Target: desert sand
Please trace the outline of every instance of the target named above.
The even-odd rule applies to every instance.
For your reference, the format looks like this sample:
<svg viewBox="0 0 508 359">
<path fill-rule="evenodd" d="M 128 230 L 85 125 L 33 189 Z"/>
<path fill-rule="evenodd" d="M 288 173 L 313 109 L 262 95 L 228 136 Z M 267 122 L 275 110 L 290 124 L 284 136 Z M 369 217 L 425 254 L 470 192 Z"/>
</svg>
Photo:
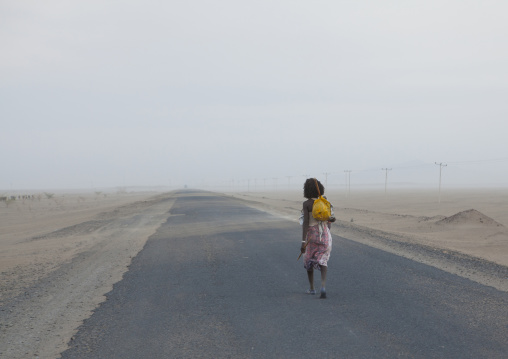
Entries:
<svg viewBox="0 0 508 359">
<path fill-rule="evenodd" d="M 131 260 L 142 248 L 147 240 L 166 219 L 178 194 L 174 193 L 121 193 L 99 194 L 59 193 L 50 198 L 43 194 L 27 199 L 0 203 L 0 357 L 19 358 L 33 357 L 56 358 L 65 348 L 79 326 L 105 298 L 104 294 L 112 289 L 112 285 L 121 279 Z M 333 204 L 337 221 L 332 230 L 333 236 L 339 236 L 401 255 L 508 292 L 508 189 L 476 190 L 444 190 L 439 204 L 437 191 L 417 190 L 368 191 L 356 191 L 349 193 L 331 190 L 325 194 Z M 296 227 L 303 197 L 301 191 L 280 191 L 225 193 L 242 201 L 248 205 L 295 222 Z M 297 255 L 300 238 L 295 238 L 295 251 Z M 489 263 L 494 265 L 494 276 L 491 270 Z"/>
<path fill-rule="evenodd" d="M 77 328 L 105 298 L 104 294 L 112 289 L 112 285 L 121 279 L 131 260 L 142 248 L 147 240 L 166 219 L 174 199 L 153 193 L 91 194 L 56 194 L 50 198 L 42 194 L 29 199 L 18 199 L 7 204 L 0 201 L 0 357 L 13 358 L 56 358 L 67 346 Z"/>
</svg>

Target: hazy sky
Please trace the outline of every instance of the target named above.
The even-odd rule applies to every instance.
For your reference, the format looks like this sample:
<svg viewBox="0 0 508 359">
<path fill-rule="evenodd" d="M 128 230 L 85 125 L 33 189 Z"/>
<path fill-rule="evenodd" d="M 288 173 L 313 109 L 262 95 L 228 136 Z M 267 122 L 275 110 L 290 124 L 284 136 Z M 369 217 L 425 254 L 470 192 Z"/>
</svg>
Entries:
<svg viewBox="0 0 508 359">
<path fill-rule="evenodd" d="M 394 167 L 390 174 L 396 182 L 414 181 L 408 174 L 436 180 L 439 168 L 433 162 L 447 162 L 448 183 L 508 184 L 508 20 L 508 2 L 504 0 L 297 1 L 293 0 L 219 1 L 48 1 L 0 0 L 0 192 L 21 188 L 85 188 L 130 185 L 198 185 L 252 179 L 296 177 L 292 181 L 301 182 L 305 173 L 320 177 L 327 171 L 331 182 L 345 182 L 344 171 L 374 169 L 368 181 L 383 183 L 382 167 Z M 421 171 L 406 171 L 413 164 Z"/>
</svg>

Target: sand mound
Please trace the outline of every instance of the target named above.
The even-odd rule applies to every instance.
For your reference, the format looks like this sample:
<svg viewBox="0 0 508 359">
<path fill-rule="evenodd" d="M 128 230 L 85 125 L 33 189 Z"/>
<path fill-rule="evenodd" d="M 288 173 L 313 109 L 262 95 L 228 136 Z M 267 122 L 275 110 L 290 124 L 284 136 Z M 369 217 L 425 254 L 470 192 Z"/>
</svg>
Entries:
<svg viewBox="0 0 508 359">
<path fill-rule="evenodd" d="M 480 225 L 489 226 L 503 227 L 503 225 L 497 222 L 491 218 L 478 211 L 474 209 L 468 209 L 470 210 L 463 211 L 451 216 L 447 217 L 436 222 L 436 224 L 455 224 L 459 225 L 468 224 Z"/>
</svg>

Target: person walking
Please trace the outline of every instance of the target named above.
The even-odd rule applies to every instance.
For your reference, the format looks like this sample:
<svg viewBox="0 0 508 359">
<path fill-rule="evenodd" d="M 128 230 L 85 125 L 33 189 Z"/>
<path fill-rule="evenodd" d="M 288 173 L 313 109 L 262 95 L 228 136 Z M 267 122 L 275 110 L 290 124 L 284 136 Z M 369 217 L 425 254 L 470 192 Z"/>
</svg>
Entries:
<svg viewBox="0 0 508 359">
<path fill-rule="evenodd" d="M 321 281 L 320 298 L 326 298 L 326 287 L 327 265 L 332 248 L 332 237 L 330 231 L 331 223 L 336 221 L 333 215 L 333 205 L 332 208 L 332 217 L 327 221 L 318 221 L 312 215 L 313 206 L 314 202 L 319 196 L 324 194 L 325 188 L 321 183 L 314 178 L 308 178 L 304 184 L 304 196 L 307 200 L 303 202 L 302 215 L 301 213 L 302 234 L 301 253 L 304 254 L 304 266 L 307 272 L 310 289 L 306 292 L 313 295 L 317 293 L 314 288 L 314 269 L 321 271 Z"/>
</svg>

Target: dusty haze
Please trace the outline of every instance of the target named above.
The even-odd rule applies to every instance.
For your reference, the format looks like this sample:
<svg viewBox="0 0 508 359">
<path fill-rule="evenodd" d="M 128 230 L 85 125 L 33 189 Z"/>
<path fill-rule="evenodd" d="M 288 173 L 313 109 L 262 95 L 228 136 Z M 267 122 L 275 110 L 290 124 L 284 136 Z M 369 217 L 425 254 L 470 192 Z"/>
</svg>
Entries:
<svg viewBox="0 0 508 359">
<path fill-rule="evenodd" d="M 438 186 L 439 168 L 435 163 L 443 163 L 443 187 L 500 187 L 508 182 L 507 122 L 508 48 L 507 2 L 497 1 L 466 2 L 459 0 L 401 1 L 258 1 L 254 2 L 222 1 L 165 2 L 145 1 L 24 1 L 0 3 L 0 121 L 2 137 L 0 144 L 0 194 L 37 189 L 98 189 L 135 186 L 163 186 L 167 189 L 184 187 L 227 189 L 231 187 L 247 189 L 256 181 L 275 188 L 287 183 L 298 187 L 304 175 L 324 177 L 327 172 L 330 186 L 346 186 L 345 170 L 351 170 L 351 186 L 383 188 L 386 177 L 381 168 L 389 168 L 388 185 L 409 188 Z"/>
</svg>

